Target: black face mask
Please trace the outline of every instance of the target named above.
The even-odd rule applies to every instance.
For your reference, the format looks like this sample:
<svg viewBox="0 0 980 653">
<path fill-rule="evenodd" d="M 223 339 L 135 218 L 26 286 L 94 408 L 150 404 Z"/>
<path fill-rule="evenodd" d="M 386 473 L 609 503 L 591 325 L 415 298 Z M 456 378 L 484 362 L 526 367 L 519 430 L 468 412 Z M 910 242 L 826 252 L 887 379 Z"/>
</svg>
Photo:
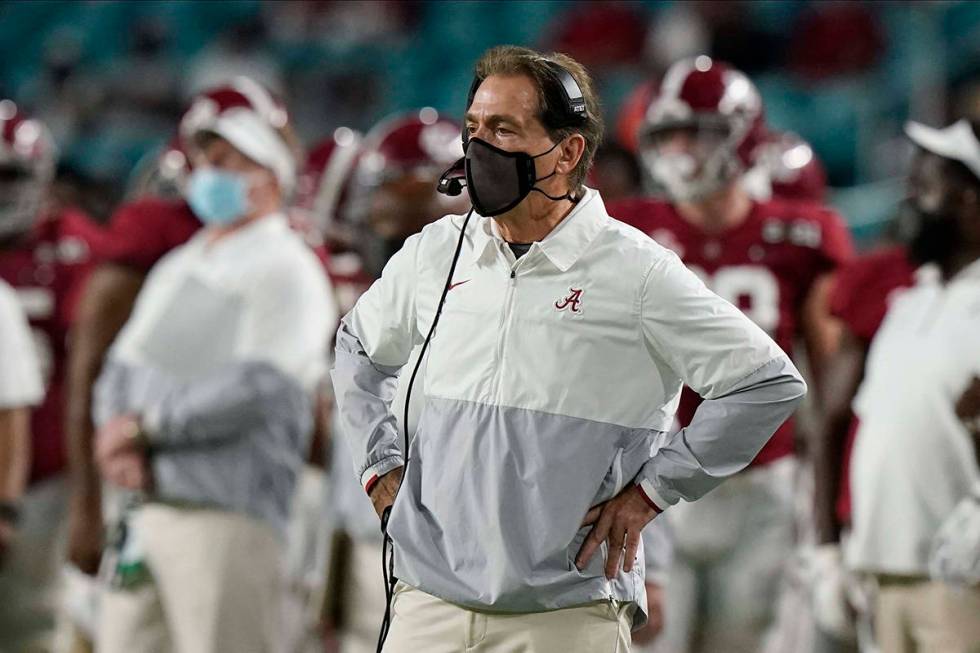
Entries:
<svg viewBox="0 0 980 653">
<path fill-rule="evenodd" d="M 569 193 L 554 197 L 535 187 L 535 183 L 545 180 L 555 175 L 555 171 L 539 179 L 535 177 L 535 159 L 548 154 L 557 147 L 558 142 L 545 152 L 533 156 L 525 152 L 513 152 L 500 149 L 478 138 L 470 138 L 465 145 L 464 165 L 468 192 L 473 206 L 477 213 L 486 217 L 497 216 L 514 208 L 532 191 L 539 192 L 555 202 L 564 199 L 577 202 L 576 198 Z"/>
</svg>

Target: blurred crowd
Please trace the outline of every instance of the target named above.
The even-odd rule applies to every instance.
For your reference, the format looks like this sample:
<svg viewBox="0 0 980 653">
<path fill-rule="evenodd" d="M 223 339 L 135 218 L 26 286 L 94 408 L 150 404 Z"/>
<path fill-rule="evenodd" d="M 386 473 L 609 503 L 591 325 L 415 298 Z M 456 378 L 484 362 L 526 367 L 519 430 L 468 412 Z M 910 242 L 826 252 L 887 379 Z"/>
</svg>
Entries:
<svg viewBox="0 0 980 653">
<path fill-rule="evenodd" d="M 0 281 L 0 653 L 108 651 L 374 651 L 385 604 L 378 521 L 337 428 L 327 370 L 336 326 L 409 237 L 440 216 L 466 212 L 469 198 L 437 193 L 439 178 L 463 157 L 460 123 L 476 57 L 490 45 L 512 42 L 567 53 L 590 69 L 602 97 L 607 132 L 586 184 L 599 190 L 611 213 L 673 250 L 717 293 L 743 310 L 796 359 L 816 393 L 746 469 L 702 501 L 667 510 L 667 532 L 646 538 L 650 624 L 633 634 L 636 649 L 658 653 L 710 652 L 980 651 L 980 534 L 978 452 L 980 389 L 976 262 L 980 255 L 980 5 L 968 2 L 856 3 L 820 2 L 378 2 L 7 2 L 0 17 Z M 391 406 L 413 426 L 421 396 L 405 407 L 403 382 Z M 697 407 L 697 397 L 683 396 L 676 422 L 681 429 Z"/>
</svg>

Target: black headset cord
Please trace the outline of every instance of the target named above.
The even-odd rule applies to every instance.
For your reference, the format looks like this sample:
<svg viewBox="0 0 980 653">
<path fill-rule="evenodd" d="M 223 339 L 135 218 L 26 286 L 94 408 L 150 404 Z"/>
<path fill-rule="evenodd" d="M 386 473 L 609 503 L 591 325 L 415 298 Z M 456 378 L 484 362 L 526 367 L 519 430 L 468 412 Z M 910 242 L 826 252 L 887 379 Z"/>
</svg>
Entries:
<svg viewBox="0 0 980 653">
<path fill-rule="evenodd" d="M 381 529 L 383 534 L 382 567 L 386 598 L 386 606 L 379 636 L 376 653 L 381 653 L 389 631 L 392 619 L 392 605 L 397 579 L 394 575 L 394 544 L 386 531 L 392 508 L 405 479 L 410 458 L 409 453 L 410 440 L 408 431 L 409 411 L 412 388 L 438 322 L 451 284 L 461 251 L 468 223 L 475 209 L 471 208 L 466 215 L 462 225 L 449 271 L 432 323 L 423 344 L 409 381 L 406 394 L 403 423 L 403 444 L 404 460 L 401 479 L 391 506 L 384 510 L 381 517 Z"/>
</svg>

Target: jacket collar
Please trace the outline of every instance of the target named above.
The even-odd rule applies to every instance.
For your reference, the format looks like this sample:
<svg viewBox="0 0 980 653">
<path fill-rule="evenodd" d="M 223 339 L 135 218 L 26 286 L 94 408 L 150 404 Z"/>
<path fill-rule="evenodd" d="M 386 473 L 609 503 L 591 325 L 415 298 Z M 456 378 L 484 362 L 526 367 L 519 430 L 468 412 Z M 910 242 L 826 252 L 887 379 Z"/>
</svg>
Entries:
<svg viewBox="0 0 980 653">
<path fill-rule="evenodd" d="M 552 264 L 562 272 L 566 271 L 578 260 L 609 220 L 603 201 L 596 190 L 586 188 L 584 196 L 566 217 L 543 239 L 534 245 L 542 251 Z M 495 220 L 474 214 L 476 225 L 471 227 L 473 235 L 473 261 L 481 261 L 491 248 L 497 248 L 507 245 L 500 234 Z"/>
</svg>

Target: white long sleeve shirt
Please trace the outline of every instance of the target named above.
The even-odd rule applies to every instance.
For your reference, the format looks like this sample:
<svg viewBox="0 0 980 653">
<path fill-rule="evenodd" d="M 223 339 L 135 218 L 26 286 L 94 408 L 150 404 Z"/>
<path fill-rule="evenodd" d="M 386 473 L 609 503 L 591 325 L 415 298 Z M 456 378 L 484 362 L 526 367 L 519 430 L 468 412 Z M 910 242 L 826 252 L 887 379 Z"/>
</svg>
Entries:
<svg viewBox="0 0 980 653">
<path fill-rule="evenodd" d="M 153 268 L 138 298 L 132 314 L 110 351 L 110 357 L 125 363 L 155 367 L 181 380 L 196 380 L 222 366 L 247 361 L 266 361 L 310 391 L 326 376 L 328 338 L 339 317 L 330 284 L 320 262 L 289 225 L 284 214 L 273 214 L 259 219 L 211 244 L 208 229 L 201 230 L 190 241 L 170 252 Z"/>
<path fill-rule="evenodd" d="M 642 233 L 609 217 L 598 194 L 590 189 L 571 213 L 547 236 L 517 261 L 491 220 L 473 215 L 464 238 L 461 255 L 427 359 L 424 407 L 403 482 L 387 528 L 395 544 L 395 573 L 402 581 L 457 604 L 501 611 L 534 612 L 607 599 L 637 602 L 641 624 L 646 603 L 641 553 L 633 572 L 607 580 L 603 573 L 605 548 L 581 571 L 572 562 L 589 530 L 580 526 L 586 511 L 637 481 L 659 507 L 697 498 L 748 464 L 805 393 L 805 386 L 785 353 L 734 306 L 716 296 L 670 252 Z M 341 423 L 354 457 L 355 470 L 364 485 L 404 462 L 390 408 L 398 372 L 431 325 L 464 217 L 448 215 L 409 240 L 341 324 L 333 375 Z M 707 399 L 692 424 L 672 437 L 666 435 L 685 382 Z"/>
<path fill-rule="evenodd" d="M 326 373 L 328 344 L 337 316 L 332 290 L 322 265 L 280 214 L 268 215 L 212 243 L 207 228 L 167 255 L 150 273 L 130 317 L 110 351 L 94 395 L 95 419 L 100 422 L 122 413 L 138 413 L 152 445 L 156 499 L 212 505 L 254 515 L 282 530 L 298 470 L 306 452 L 312 424 L 311 393 Z"/>
<path fill-rule="evenodd" d="M 943 284 L 936 266 L 926 266 L 918 272 L 916 285 L 896 297 L 870 347 L 864 379 L 853 404 L 859 421 L 850 471 L 852 498 L 852 531 L 848 543 L 848 562 L 854 568 L 868 572 L 927 576 L 928 556 L 933 537 L 960 500 L 968 496 L 980 477 L 973 437 L 955 413 L 956 402 L 980 370 L 980 260 Z"/>
<path fill-rule="evenodd" d="M 0 409 L 5 409 L 36 405 L 43 399 L 44 393 L 39 364 L 30 332 L 30 328 L 14 289 L 0 279 Z"/>
</svg>

